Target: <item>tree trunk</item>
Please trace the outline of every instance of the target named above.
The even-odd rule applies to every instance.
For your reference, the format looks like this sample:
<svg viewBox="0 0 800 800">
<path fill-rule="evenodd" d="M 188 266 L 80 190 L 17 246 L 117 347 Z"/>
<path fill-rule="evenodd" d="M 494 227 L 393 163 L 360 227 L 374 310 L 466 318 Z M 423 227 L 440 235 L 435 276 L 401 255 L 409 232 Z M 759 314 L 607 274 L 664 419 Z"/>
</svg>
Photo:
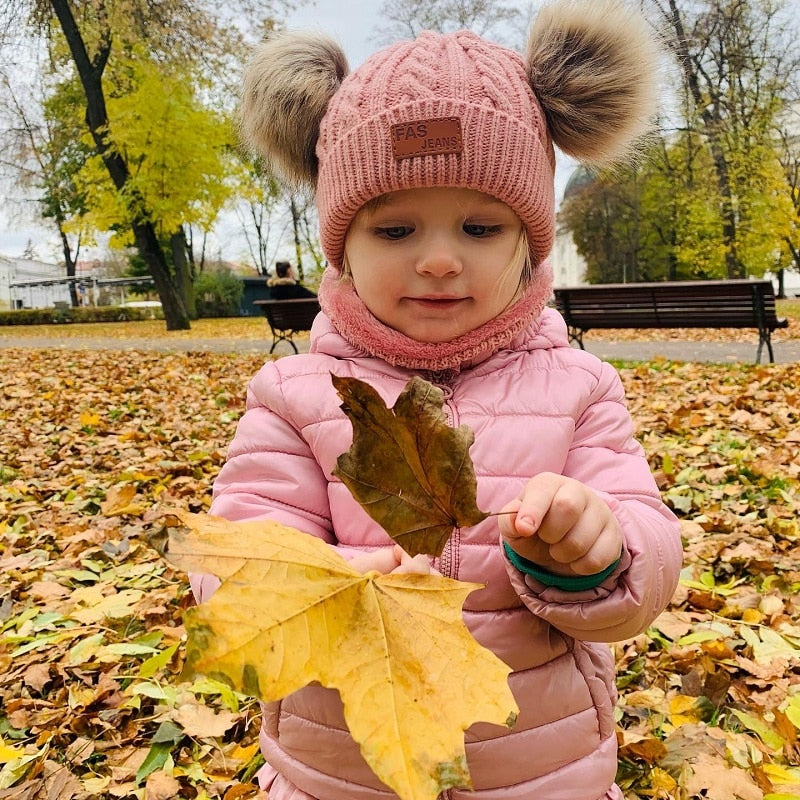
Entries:
<svg viewBox="0 0 800 800">
<path fill-rule="evenodd" d="M 170 244 L 177 288 L 186 310 L 191 319 L 197 318 L 193 284 L 190 266 L 187 256 L 187 243 L 184 230 L 181 228 L 170 237 Z"/>
<path fill-rule="evenodd" d="M 186 310 L 176 289 L 171 276 L 161 247 L 152 224 L 142 225 L 133 224 L 133 230 L 136 247 L 141 256 L 150 269 L 161 302 L 167 330 L 178 330 L 189 329 L 190 325 Z"/>
<path fill-rule="evenodd" d="M 776 299 L 786 299 L 785 288 L 785 272 L 783 268 L 781 268 L 777 271 L 778 289 L 776 295 Z"/>
<path fill-rule="evenodd" d="M 737 226 L 732 193 L 729 177 L 728 165 L 716 136 L 709 137 L 714 161 L 718 187 L 722 200 L 722 238 L 726 246 L 725 257 L 727 275 L 728 279 L 734 279 L 746 277 L 744 268 L 738 258 L 736 242 Z"/>
<path fill-rule="evenodd" d="M 59 233 L 61 240 L 65 263 L 66 273 L 67 278 L 76 278 L 76 269 L 77 251 L 74 257 L 66 234 L 62 227 L 60 219 L 58 222 Z M 69 284 L 70 302 L 73 307 L 78 307 L 80 304 L 77 288 L 75 281 L 71 281 Z"/>
<path fill-rule="evenodd" d="M 294 242 L 297 266 L 297 277 L 301 284 L 304 278 L 304 273 L 302 263 L 302 251 L 300 233 L 300 227 L 299 212 L 293 195 L 290 199 L 290 205 L 292 218 Z"/>
<path fill-rule="evenodd" d="M 788 237 L 786 237 L 785 240 L 788 249 L 792 257 L 794 264 L 794 269 L 800 271 L 800 249 L 794 246 L 792 240 Z"/>
<path fill-rule="evenodd" d="M 63 31 L 79 76 L 86 100 L 86 122 L 93 139 L 96 152 L 101 157 L 114 185 L 120 193 L 129 188 L 130 176 L 127 164 L 122 156 L 110 146 L 107 137 L 108 121 L 102 83 L 102 75 L 111 50 L 111 41 L 101 41 L 95 61 L 90 60 L 83 40 L 71 10 L 68 0 L 49 0 Z M 147 208 L 138 193 L 129 191 L 128 209 L 133 218 L 132 227 L 136 246 L 154 281 L 161 301 L 167 329 L 172 330 L 190 329 L 190 322 L 186 309 L 172 279 L 164 253 L 158 242 L 155 229 Z"/>
</svg>

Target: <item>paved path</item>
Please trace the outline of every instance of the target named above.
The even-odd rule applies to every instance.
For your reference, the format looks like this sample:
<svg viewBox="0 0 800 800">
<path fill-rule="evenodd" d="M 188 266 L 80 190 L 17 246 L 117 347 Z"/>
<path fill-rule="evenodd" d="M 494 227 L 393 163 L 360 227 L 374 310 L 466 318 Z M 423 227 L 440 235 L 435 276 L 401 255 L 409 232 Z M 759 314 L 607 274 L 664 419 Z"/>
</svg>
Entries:
<svg viewBox="0 0 800 800">
<path fill-rule="evenodd" d="M 209 339 L 177 338 L 115 338 L 75 337 L 53 338 L 44 337 L 4 336 L 0 331 L 0 348 L 44 349 L 67 350 L 116 350 L 131 351 L 135 350 L 169 352 L 191 352 L 196 351 L 215 352 L 268 353 L 272 338 L 256 339 L 229 339 L 215 338 Z M 291 348 L 287 345 L 279 345 L 279 354 L 290 354 Z M 298 341 L 298 346 L 305 344 L 307 349 L 307 342 Z"/>
<path fill-rule="evenodd" d="M 733 342 L 727 343 L 721 342 L 673 341 L 631 342 L 591 341 L 585 338 L 584 343 L 587 350 L 604 359 L 612 359 L 636 361 L 648 361 L 662 357 L 669 360 L 717 363 L 755 362 L 757 350 L 757 341 L 751 343 Z M 800 363 L 800 340 L 791 340 L 772 344 L 776 363 Z M 765 347 L 761 356 L 761 363 L 768 363 L 768 354 Z"/>
<path fill-rule="evenodd" d="M 0 331 L 0 348 L 22 348 L 72 350 L 137 350 L 171 352 L 186 352 L 199 351 L 268 354 L 271 339 L 223 339 L 151 338 L 131 339 L 48 337 L 3 336 Z M 757 341 L 745 343 L 739 342 L 656 341 L 648 342 L 587 340 L 585 344 L 587 350 L 604 359 L 635 361 L 647 361 L 663 357 L 669 360 L 715 363 L 755 362 Z M 773 343 L 776 363 L 800 363 L 800 339 Z M 283 342 L 275 352 L 288 355 L 292 350 Z M 300 349 L 307 349 L 308 338 L 298 339 Z M 762 355 L 762 363 L 766 363 L 767 355 L 765 351 Z"/>
</svg>

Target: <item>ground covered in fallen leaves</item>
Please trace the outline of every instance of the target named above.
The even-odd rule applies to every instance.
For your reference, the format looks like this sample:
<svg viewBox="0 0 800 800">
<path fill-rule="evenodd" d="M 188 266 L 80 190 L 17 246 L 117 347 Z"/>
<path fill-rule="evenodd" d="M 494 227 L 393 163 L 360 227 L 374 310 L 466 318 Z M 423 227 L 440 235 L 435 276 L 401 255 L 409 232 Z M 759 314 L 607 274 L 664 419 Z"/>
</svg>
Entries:
<svg viewBox="0 0 800 800">
<path fill-rule="evenodd" d="M 179 682 L 183 651 L 182 611 L 190 602 L 185 579 L 160 559 L 149 538 L 160 530 L 155 509 L 168 505 L 202 512 L 243 406 L 245 385 L 263 359 L 257 355 L 1 349 L 0 362 L 0 798 L 79 800 L 99 798 L 264 798 L 250 782 L 259 765 L 256 706 L 214 681 Z M 800 798 L 800 609 L 796 595 L 800 584 L 800 368 L 796 365 L 696 365 L 663 361 L 620 368 L 638 430 L 665 497 L 684 521 L 686 559 L 682 583 L 670 607 L 645 636 L 615 645 L 619 688 L 620 782 L 628 798 L 747 800 Z"/>
</svg>

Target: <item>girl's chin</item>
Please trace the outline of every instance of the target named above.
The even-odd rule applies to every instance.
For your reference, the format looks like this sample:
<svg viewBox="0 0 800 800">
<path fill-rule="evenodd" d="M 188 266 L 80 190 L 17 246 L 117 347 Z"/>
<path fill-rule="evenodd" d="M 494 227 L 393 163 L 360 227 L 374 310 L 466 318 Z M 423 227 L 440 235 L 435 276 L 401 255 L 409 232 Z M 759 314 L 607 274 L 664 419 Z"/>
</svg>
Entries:
<svg viewBox="0 0 800 800">
<path fill-rule="evenodd" d="M 468 332 L 464 330 L 450 328 L 446 329 L 431 327 L 427 326 L 423 327 L 417 326 L 406 326 L 397 330 L 409 338 L 413 339 L 422 343 L 431 344 L 442 344 L 453 340 Z"/>
</svg>

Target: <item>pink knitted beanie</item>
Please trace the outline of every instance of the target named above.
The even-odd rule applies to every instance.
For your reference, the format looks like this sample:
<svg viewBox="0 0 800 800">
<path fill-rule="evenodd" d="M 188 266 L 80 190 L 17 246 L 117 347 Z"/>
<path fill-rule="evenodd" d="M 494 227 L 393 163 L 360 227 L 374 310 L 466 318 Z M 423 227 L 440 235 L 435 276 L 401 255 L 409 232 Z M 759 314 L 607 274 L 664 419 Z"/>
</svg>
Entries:
<svg viewBox="0 0 800 800">
<path fill-rule="evenodd" d="M 319 163 L 317 198 L 322 245 L 332 267 L 341 267 L 345 235 L 354 216 L 366 201 L 390 191 L 424 187 L 464 187 L 493 195 L 511 207 L 526 226 L 534 263 L 542 261 L 548 254 L 554 238 L 554 152 L 541 109 L 528 82 L 522 56 L 465 31 L 446 35 L 425 31 L 414 41 L 401 42 L 377 53 L 346 78 L 329 103 L 321 124 L 316 150 Z"/>
</svg>

